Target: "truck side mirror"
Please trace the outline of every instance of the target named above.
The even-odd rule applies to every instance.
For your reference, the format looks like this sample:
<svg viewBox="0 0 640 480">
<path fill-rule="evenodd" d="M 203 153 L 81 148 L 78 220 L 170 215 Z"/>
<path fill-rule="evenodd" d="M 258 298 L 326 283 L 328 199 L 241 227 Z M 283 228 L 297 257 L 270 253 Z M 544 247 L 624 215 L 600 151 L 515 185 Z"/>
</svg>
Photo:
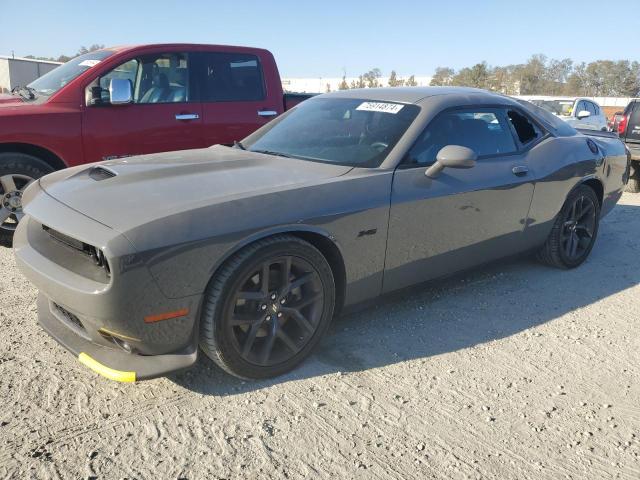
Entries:
<svg viewBox="0 0 640 480">
<path fill-rule="evenodd" d="M 128 79 L 123 79 L 113 78 L 110 82 L 109 88 L 110 100 L 111 105 L 119 105 L 132 103 L 133 99 L 133 90 L 131 81 Z"/>
<path fill-rule="evenodd" d="M 472 149 L 463 146 L 455 145 L 449 145 L 442 148 L 438 153 L 436 157 L 436 162 L 425 171 L 425 175 L 431 178 L 436 178 L 445 167 L 452 168 L 471 168 L 476 165 L 477 155 Z"/>
<path fill-rule="evenodd" d="M 589 111 L 585 110 L 581 110 L 583 111 L 579 111 L 577 115 L 577 118 L 581 120 L 590 116 L 591 115 Z"/>
</svg>

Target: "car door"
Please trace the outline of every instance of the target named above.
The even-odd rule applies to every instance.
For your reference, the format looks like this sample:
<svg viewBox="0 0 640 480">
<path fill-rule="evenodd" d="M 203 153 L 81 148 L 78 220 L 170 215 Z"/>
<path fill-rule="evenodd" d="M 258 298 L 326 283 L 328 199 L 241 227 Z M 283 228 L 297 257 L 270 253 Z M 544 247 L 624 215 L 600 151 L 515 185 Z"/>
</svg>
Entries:
<svg viewBox="0 0 640 480">
<path fill-rule="evenodd" d="M 488 108 L 443 111 L 426 128 L 395 173 L 392 188 L 388 242 L 383 291 L 389 291 L 460 270 L 517 252 L 522 248 L 522 237 L 533 192 L 533 184 L 528 172 L 526 153 L 519 147 L 511 126 L 512 121 L 503 109 Z M 438 150 L 447 145 L 462 145 L 473 149 L 479 155 L 476 165 L 469 169 L 444 169 L 437 178 L 425 177 L 425 168 L 434 163 Z"/>
<path fill-rule="evenodd" d="M 258 57 L 252 54 L 223 52 L 199 52 L 194 56 L 203 104 L 203 132 L 206 145 L 223 144 L 230 144 L 247 136 L 284 111 L 283 99 L 278 90 L 265 85 L 265 78 L 262 66 Z"/>
<path fill-rule="evenodd" d="M 83 111 L 83 144 L 87 161 L 96 161 L 133 155 L 198 148 L 205 146 L 202 130 L 202 107 L 195 94 L 192 79 L 190 54 L 186 52 L 169 52 L 165 53 L 144 55 L 127 61 L 99 78 L 90 88 L 100 87 L 102 100 L 86 106 Z M 111 105 L 109 95 L 109 83 L 112 78 L 126 78 L 132 82 L 133 98 L 131 103 L 120 105 Z"/>
</svg>

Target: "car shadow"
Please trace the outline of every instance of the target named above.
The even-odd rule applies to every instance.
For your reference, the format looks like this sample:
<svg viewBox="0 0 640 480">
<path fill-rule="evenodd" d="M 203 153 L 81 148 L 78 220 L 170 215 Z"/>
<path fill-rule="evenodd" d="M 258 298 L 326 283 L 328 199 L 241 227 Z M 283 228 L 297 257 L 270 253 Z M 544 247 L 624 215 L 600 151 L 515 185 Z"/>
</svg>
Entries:
<svg viewBox="0 0 640 480">
<path fill-rule="evenodd" d="M 514 335 L 536 327 L 632 287 L 640 283 L 640 269 L 631 259 L 637 258 L 640 251 L 640 206 L 619 205 L 602 223 L 598 240 L 588 260 L 579 268 L 572 270 L 559 270 L 541 265 L 529 257 L 507 260 L 445 279 L 414 287 L 384 297 L 371 306 L 335 319 L 331 328 L 313 355 L 294 371 L 273 379 L 257 381 L 243 381 L 223 372 L 202 354 L 196 366 L 190 370 L 169 376 L 171 380 L 187 389 L 204 395 L 225 396 L 263 389 L 276 384 L 340 372 L 362 371 L 464 349 Z"/>
</svg>

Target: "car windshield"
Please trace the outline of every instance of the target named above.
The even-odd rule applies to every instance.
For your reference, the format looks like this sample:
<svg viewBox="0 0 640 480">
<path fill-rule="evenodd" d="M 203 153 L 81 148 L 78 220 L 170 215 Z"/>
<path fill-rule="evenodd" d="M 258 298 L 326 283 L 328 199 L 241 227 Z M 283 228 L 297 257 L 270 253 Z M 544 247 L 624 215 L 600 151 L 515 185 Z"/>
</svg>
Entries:
<svg viewBox="0 0 640 480">
<path fill-rule="evenodd" d="M 563 116 L 571 116 L 573 108 L 574 102 L 573 100 L 568 99 L 566 100 L 531 100 L 531 104 L 532 103 L 556 115 Z"/>
<path fill-rule="evenodd" d="M 288 114 L 268 128 L 245 141 L 248 150 L 309 160 L 361 167 L 375 167 L 379 166 L 413 121 L 419 110 L 418 106 L 391 102 L 372 101 L 364 99 L 317 98 L 303 102 Z"/>
<path fill-rule="evenodd" d="M 39 94 L 46 95 L 51 95 L 56 92 L 68 83 L 90 68 L 96 65 L 115 52 L 108 50 L 101 50 L 88 53 L 77 57 L 58 67 L 27 85 Z"/>
</svg>

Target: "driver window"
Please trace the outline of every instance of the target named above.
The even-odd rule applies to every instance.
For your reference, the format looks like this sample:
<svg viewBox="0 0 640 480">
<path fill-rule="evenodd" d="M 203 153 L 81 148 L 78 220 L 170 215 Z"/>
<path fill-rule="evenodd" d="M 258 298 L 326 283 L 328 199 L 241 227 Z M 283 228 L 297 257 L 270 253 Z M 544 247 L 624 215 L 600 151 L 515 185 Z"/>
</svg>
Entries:
<svg viewBox="0 0 640 480">
<path fill-rule="evenodd" d="M 122 79 L 127 79 L 131 81 L 132 85 L 134 85 L 136 79 L 138 67 L 138 59 L 132 59 L 120 65 L 103 76 L 99 80 L 99 85 L 101 89 L 101 98 L 103 103 L 109 103 L 110 101 L 109 91 L 110 81 L 115 78 Z"/>
<path fill-rule="evenodd" d="M 150 55 L 140 58 L 140 66 L 134 88 L 134 103 L 144 104 L 153 103 L 175 103 L 186 102 L 190 100 L 188 66 L 188 53 L 167 53 L 156 55 Z"/>
<path fill-rule="evenodd" d="M 489 109 L 479 110 L 459 110 L 441 113 L 430 123 L 411 149 L 404 164 L 420 166 L 427 166 L 434 163 L 438 152 L 444 147 L 450 145 L 458 145 L 467 147 L 475 151 L 478 157 L 483 157 L 516 152 L 517 148 L 509 126 L 503 116 L 497 110 Z"/>
</svg>

